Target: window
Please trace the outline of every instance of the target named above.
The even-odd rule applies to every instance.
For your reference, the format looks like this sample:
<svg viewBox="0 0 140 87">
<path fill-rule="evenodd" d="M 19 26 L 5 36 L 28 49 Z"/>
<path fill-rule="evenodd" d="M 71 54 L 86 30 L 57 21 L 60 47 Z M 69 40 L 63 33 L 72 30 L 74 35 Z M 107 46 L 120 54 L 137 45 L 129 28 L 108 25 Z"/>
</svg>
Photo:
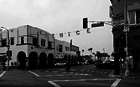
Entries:
<svg viewBox="0 0 140 87">
<path fill-rule="evenodd" d="M 63 52 L 63 46 L 61 45 L 59 45 L 59 52 Z"/>
<path fill-rule="evenodd" d="M 2 46 L 6 46 L 7 44 L 7 39 L 2 39 Z"/>
<path fill-rule="evenodd" d="M 68 51 L 71 49 L 69 47 L 65 47 L 65 50 Z"/>
<path fill-rule="evenodd" d="M 10 40 L 10 44 L 13 45 L 14 45 L 14 37 L 11 37 Z"/>
<path fill-rule="evenodd" d="M 129 14 L 129 23 L 131 24 L 135 24 L 136 22 L 136 15 L 135 17 L 136 13 L 135 11 L 130 11 Z"/>
<path fill-rule="evenodd" d="M 46 39 L 45 41 L 45 39 L 41 39 L 41 46 L 45 46 Z"/>
<path fill-rule="evenodd" d="M 38 46 L 38 38 L 34 37 L 33 38 L 33 44 L 34 46 Z"/>
<path fill-rule="evenodd" d="M 52 42 L 48 41 L 48 48 L 51 49 L 52 49 Z"/>
<path fill-rule="evenodd" d="M 137 10 L 136 13 L 136 22 L 137 24 L 140 23 L 140 10 Z"/>
<path fill-rule="evenodd" d="M 130 24 L 139 24 L 140 22 L 140 10 L 135 10 L 137 11 L 130 11 L 129 14 L 129 20 Z"/>
<path fill-rule="evenodd" d="M 22 35 L 21 40 L 21 44 L 24 44 L 24 37 Z"/>
</svg>

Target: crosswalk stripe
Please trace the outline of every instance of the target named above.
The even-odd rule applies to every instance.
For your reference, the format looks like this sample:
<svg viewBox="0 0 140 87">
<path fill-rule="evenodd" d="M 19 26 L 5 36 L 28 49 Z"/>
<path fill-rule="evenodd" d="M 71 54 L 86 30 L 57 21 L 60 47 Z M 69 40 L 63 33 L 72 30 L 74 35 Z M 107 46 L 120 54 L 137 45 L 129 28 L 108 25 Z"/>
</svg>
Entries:
<svg viewBox="0 0 140 87">
<path fill-rule="evenodd" d="M 121 80 L 122 79 L 116 79 L 116 81 L 114 81 L 114 83 L 110 86 L 113 87 L 117 87 L 117 86 Z"/>
<path fill-rule="evenodd" d="M 100 78 L 96 78 L 94 79 L 83 79 L 71 80 L 53 80 L 53 82 L 63 82 L 76 81 L 101 81 L 112 80 L 116 80 L 114 79 L 104 79 Z"/>
<path fill-rule="evenodd" d="M 31 71 L 27 71 L 30 73 L 36 76 L 36 77 L 40 77 L 41 76 L 36 73 Z"/>
<path fill-rule="evenodd" d="M 49 83 L 55 87 L 61 87 L 61 86 L 52 81 L 48 81 L 48 83 Z"/>
<path fill-rule="evenodd" d="M 7 71 L 5 71 L 4 71 L 0 74 L 0 78 L 2 78 L 2 75 L 3 77 L 6 72 Z"/>
</svg>

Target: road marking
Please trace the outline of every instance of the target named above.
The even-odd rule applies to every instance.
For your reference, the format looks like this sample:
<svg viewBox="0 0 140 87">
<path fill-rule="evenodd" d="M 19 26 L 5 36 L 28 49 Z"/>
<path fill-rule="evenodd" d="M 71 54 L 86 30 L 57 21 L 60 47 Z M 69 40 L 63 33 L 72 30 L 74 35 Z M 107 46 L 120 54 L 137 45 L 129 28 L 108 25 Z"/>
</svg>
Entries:
<svg viewBox="0 0 140 87">
<path fill-rule="evenodd" d="M 73 75 L 76 75 L 87 76 L 91 74 L 84 74 L 80 73 L 82 74 L 76 73 Z"/>
<path fill-rule="evenodd" d="M 6 72 L 7 71 L 3 71 L 0 75 L 0 78 L 2 78 Z"/>
<path fill-rule="evenodd" d="M 49 77 L 54 76 L 66 76 L 64 75 L 46 75 L 44 76 L 48 77 L 51 76 Z"/>
<path fill-rule="evenodd" d="M 64 75 L 63 74 L 51 75 L 45 75 L 46 77 L 50 77 L 53 76 L 51 77 L 56 76 L 68 76 L 72 75 L 79 76 L 88 76 L 90 74 L 81 74 L 77 73 L 73 74 L 72 73 Z"/>
<path fill-rule="evenodd" d="M 101 81 L 112 80 L 116 80 L 114 79 L 108 79 L 100 78 L 97 78 L 93 79 L 84 79 L 70 80 L 56 80 L 48 81 L 48 83 L 49 83 L 55 87 L 62 87 L 59 85 L 55 83 L 57 82 L 72 82 L 85 81 Z M 122 79 L 118 79 L 110 86 L 112 87 L 116 87 L 120 81 Z"/>
<path fill-rule="evenodd" d="M 61 86 L 52 81 L 48 81 L 48 83 L 49 83 L 55 87 L 61 87 Z"/>
<path fill-rule="evenodd" d="M 36 73 L 31 71 L 27 71 L 30 73 L 36 76 L 36 77 L 40 77 L 41 76 Z"/>
<path fill-rule="evenodd" d="M 122 79 L 116 79 L 116 82 L 115 80 L 111 86 L 112 87 L 117 87 L 117 86 L 121 80 Z"/>
<path fill-rule="evenodd" d="M 53 80 L 53 82 L 62 82 L 75 81 L 90 81 L 88 80 L 92 81 L 91 80 L 95 81 L 100 80 L 100 81 L 109 80 L 116 80 L 114 79 L 102 79 L 97 78 L 93 79 L 83 79 L 71 80 Z"/>
</svg>

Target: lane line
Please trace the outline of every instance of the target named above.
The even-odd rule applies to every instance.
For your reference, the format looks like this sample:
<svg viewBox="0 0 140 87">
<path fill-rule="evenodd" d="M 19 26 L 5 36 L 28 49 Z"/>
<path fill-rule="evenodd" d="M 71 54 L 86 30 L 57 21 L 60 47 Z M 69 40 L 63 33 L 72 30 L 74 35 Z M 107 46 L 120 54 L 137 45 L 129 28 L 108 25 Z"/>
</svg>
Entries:
<svg viewBox="0 0 140 87">
<path fill-rule="evenodd" d="M 36 77 L 40 77 L 41 76 L 36 73 L 31 71 L 27 71 L 30 73 L 36 76 Z"/>
<path fill-rule="evenodd" d="M 6 72 L 7 71 L 3 71 L 0 75 L 0 78 L 2 78 Z"/>
<path fill-rule="evenodd" d="M 97 78 L 93 79 L 83 79 L 71 80 L 53 80 L 53 82 L 62 82 L 75 81 L 89 81 L 87 80 L 93 81 L 91 80 L 95 81 L 99 80 L 100 81 L 112 80 L 116 80 L 114 79 L 100 79 Z"/>
<path fill-rule="evenodd" d="M 66 75 L 60 74 L 56 75 L 46 75 L 44 76 L 49 77 L 53 76 L 51 77 L 56 76 L 61 76 L 59 77 L 64 76 L 69 76 L 73 75 L 78 76 L 88 76 L 90 74 L 68 74 Z"/>
<path fill-rule="evenodd" d="M 87 76 L 91 74 L 84 74 L 80 73 L 82 74 L 75 73 L 77 74 L 73 74 L 76 75 Z"/>
<path fill-rule="evenodd" d="M 61 86 L 52 81 L 49 81 L 47 82 L 55 87 L 61 87 Z"/>
<path fill-rule="evenodd" d="M 111 86 L 112 87 L 117 87 L 117 86 L 121 80 L 122 79 L 116 79 L 116 82 L 115 80 Z"/>
<path fill-rule="evenodd" d="M 66 76 L 64 75 L 44 75 L 47 77 L 50 77 L 53 76 L 51 77 L 56 76 Z"/>
</svg>

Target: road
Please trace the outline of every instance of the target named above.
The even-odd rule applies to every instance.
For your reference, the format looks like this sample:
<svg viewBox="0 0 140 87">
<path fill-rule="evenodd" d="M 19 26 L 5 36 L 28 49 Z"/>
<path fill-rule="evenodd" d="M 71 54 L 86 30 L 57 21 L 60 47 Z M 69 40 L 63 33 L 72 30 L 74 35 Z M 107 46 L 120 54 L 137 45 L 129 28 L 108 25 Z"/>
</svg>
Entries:
<svg viewBox="0 0 140 87">
<path fill-rule="evenodd" d="M 109 77 L 107 71 L 105 70 L 95 70 L 95 67 L 93 70 L 93 66 L 88 65 L 86 66 L 79 66 L 72 68 L 70 72 L 66 72 L 64 68 L 60 69 L 42 70 L 15 70 L 17 69 L 6 71 L 1 71 L 0 78 L 0 87 L 119 87 L 132 87 L 131 85 L 136 86 L 134 87 L 139 87 L 139 82 L 138 82 L 135 80 L 131 81 L 133 79 L 131 79 L 129 84 L 128 86 L 127 82 L 130 80 L 124 80 L 122 79 Z M 134 84 L 135 82 L 135 85 Z"/>
</svg>

